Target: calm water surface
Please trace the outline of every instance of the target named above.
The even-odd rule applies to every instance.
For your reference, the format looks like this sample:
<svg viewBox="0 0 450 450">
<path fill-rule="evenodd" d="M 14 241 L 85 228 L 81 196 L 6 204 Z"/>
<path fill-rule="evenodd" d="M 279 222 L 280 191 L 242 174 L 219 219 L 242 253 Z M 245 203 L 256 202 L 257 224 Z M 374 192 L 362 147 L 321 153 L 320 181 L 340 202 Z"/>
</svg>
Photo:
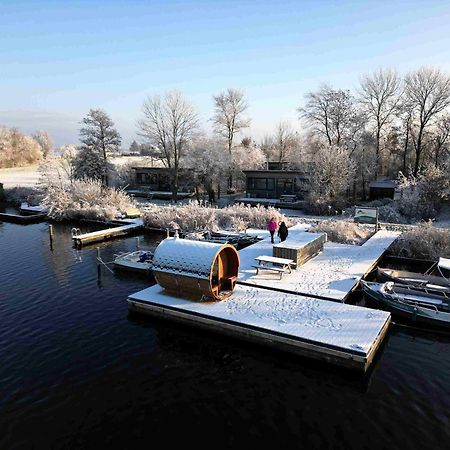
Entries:
<svg viewBox="0 0 450 450">
<path fill-rule="evenodd" d="M 372 371 L 364 376 L 325 365 L 165 322 L 128 315 L 126 295 L 151 285 L 151 280 L 126 274 L 112 274 L 103 269 L 100 280 L 97 275 L 95 246 L 76 251 L 71 247 L 70 226 L 56 225 L 53 251 L 49 245 L 47 223 L 22 226 L 0 222 L 0 449 L 150 448 L 181 444 L 185 447 L 233 447 L 314 448 L 435 449 L 448 448 L 450 441 L 450 336 L 392 327 L 389 337 Z M 135 249 L 135 238 L 129 238 L 102 244 L 102 258 L 110 261 L 115 252 Z M 152 237 L 141 237 L 142 246 L 155 244 Z"/>
</svg>

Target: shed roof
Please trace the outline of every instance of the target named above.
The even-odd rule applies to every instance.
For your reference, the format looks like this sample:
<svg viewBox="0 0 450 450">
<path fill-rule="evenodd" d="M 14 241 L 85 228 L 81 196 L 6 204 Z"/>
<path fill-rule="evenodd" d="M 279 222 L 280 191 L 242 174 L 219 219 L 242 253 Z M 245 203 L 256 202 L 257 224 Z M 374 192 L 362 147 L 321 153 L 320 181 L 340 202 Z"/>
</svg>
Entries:
<svg viewBox="0 0 450 450">
<path fill-rule="evenodd" d="M 395 189 L 397 185 L 395 181 L 393 180 L 376 180 L 378 181 L 373 181 L 369 183 L 369 187 L 372 188 L 380 188 L 391 189 Z"/>
<path fill-rule="evenodd" d="M 209 278 L 212 264 L 220 250 L 228 245 L 206 242 L 175 238 L 167 238 L 160 243 L 156 249 L 153 259 L 153 270 L 180 275 L 191 276 L 198 278 Z"/>
</svg>

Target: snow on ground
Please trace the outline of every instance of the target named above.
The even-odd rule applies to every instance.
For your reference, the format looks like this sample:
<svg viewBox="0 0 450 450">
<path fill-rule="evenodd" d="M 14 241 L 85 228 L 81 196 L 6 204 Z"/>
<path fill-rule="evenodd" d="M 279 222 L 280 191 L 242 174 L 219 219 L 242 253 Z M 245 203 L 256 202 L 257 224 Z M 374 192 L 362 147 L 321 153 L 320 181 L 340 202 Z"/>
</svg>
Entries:
<svg viewBox="0 0 450 450">
<path fill-rule="evenodd" d="M 142 291 L 129 295 L 129 299 L 152 303 L 177 309 L 189 313 L 200 314 L 209 318 L 234 322 L 244 326 L 258 327 L 260 329 L 283 334 L 288 338 L 306 340 L 363 356 L 367 355 L 390 314 L 384 311 L 376 310 L 289 294 L 261 289 L 247 286 L 237 286 L 232 296 L 222 302 L 198 302 L 168 295 L 158 284 Z"/>
<path fill-rule="evenodd" d="M 251 284 L 256 286 L 280 289 L 294 293 L 299 293 L 319 295 L 342 302 L 359 280 L 371 267 L 374 263 L 384 252 L 400 233 L 386 230 L 382 230 L 377 233 L 362 246 L 339 244 L 329 242 L 325 243 L 323 252 L 292 272 L 284 274 L 281 280 L 276 272 L 262 271 L 256 276 L 256 269 L 252 266 L 256 264 L 255 257 L 263 255 L 272 256 L 272 245 L 269 237 L 239 251 L 241 261 L 238 282 Z M 289 235 L 286 242 L 304 241 L 304 235 L 309 226 L 305 224 L 299 224 L 289 229 Z"/>
<path fill-rule="evenodd" d="M 38 171 L 38 166 L 29 166 L 27 167 L 20 167 L 14 168 L 0 169 L 0 184 L 1 182 L 6 190 L 6 188 L 21 187 L 33 187 L 37 185 L 39 180 L 40 175 Z"/>
</svg>

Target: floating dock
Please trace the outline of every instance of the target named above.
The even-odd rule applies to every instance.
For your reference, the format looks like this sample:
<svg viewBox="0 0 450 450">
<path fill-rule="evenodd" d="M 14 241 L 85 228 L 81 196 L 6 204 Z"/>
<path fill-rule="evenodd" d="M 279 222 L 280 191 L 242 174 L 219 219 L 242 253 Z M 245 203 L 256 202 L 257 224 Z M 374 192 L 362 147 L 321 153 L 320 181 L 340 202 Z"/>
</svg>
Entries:
<svg viewBox="0 0 450 450">
<path fill-rule="evenodd" d="M 119 226 L 98 231 L 87 233 L 82 234 L 78 234 L 73 231 L 72 238 L 75 246 L 80 247 L 84 245 L 90 244 L 126 235 L 130 233 L 143 227 L 143 219 L 130 219 L 128 220 L 120 220 L 114 222 L 119 224 Z"/>
<path fill-rule="evenodd" d="M 326 242 L 321 253 L 289 274 L 284 274 L 281 281 L 276 273 L 264 271 L 256 275 L 255 264 L 255 258 L 262 255 L 272 256 L 273 246 L 269 237 L 239 251 L 241 262 L 238 281 L 239 284 L 265 288 L 287 293 L 309 295 L 319 298 L 340 302 L 344 302 L 348 296 L 357 286 L 362 277 L 372 270 L 386 250 L 401 233 L 393 231 L 380 230 L 362 245 L 349 245 Z M 288 239 L 284 242 L 289 242 L 301 244 L 309 241 L 314 234 L 307 231 L 310 225 L 306 224 L 301 224 L 290 228 Z"/>
<path fill-rule="evenodd" d="M 158 284 L 129 296 L 128 301 L 129 310 L 169 319 L 289 352 L 350 368 L 366 371 L 370 365 L 388 329 L 390 322 L 390 316 L 388 312 L 279 292 L 247 286 L 237 286 L 230 298 L 220 302 L 199 302 L 168 295 Z"/>
<path fill-rule="evenodd" d="M 47 213 L 40 214 L 24 215 L 18 214 L 4 213 L 0 213 L 0 221 L 10 222 L 14 223 L 23 224 L 27 224 L 38 223 L 46 220 L 47 216 Z"/>
</svg>

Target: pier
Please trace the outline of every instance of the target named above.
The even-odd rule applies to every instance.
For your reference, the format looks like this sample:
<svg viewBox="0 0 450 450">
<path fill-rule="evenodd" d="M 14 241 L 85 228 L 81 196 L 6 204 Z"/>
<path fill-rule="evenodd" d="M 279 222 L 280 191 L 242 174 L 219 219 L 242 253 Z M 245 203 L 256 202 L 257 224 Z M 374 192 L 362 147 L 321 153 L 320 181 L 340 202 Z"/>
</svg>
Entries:
<svg viewBox="0 0 450 450">
<path fill-rule="evenodd" d="M 84 245 L 90 244 L 126 235 L 143 227 L 143 219 L 129 219 L 127 220 L 118 220 L 113 223 L 118 223 L 118 226 L 109 228 L 102 230 L 81 234 L 78 234 L 74 228 L 72 233 L 72 238 L 75 246 L 80 247 Z"/>
<path fill-rule="evenodd" d="M 254 268 L 255 258 L 264 255 L 272 255 L 273 245 L 268 237 L 239 251 L 241 262 L 238 281 L 239 284 L 265 288 L 287 293 L 309 295 L 319 298 L 340 302 L 344 302 L 352 291 L 356 288 L 362 278 L 373 269 L 388 247 L 393 243 L 400 233 L 395 231 L 380 230 L 376 233 L 361 246 L 326 242 L 323 247 L 323 251 L 316 256 L 286 275 L 280 280 L 278 276 L 267 271 L 257 275 Z M 289 236 L 286 242 L 302 244 L 311 241 L 312 236 L 320 234 L 308 233 L 309 224 L 300 224 L 289 229 Z"/>
<path fill-rule="evenodd" d="M 205 302 L 193 301 L 167 294 L 158 284 L 128 296 L 128 310 L 165 318 L 226 335 L 265 345 L 277 349 L 362 371 L 367 371 L 388 329 L 390 322 L 390 313 L 371 309 L 247 286 L 238 286 L 231 297 L 222 302 Z"/>
<path fill-rule="evenodd" d="M 30 224 L 37 223 L 45 221 L 47 217 L 47 213 L 32 214 L 24 215 L 20 214 L 4 213 L 0 213 L 0 221 L 16 223 L 25 225 L 26 224 Z"/>
</svg>

